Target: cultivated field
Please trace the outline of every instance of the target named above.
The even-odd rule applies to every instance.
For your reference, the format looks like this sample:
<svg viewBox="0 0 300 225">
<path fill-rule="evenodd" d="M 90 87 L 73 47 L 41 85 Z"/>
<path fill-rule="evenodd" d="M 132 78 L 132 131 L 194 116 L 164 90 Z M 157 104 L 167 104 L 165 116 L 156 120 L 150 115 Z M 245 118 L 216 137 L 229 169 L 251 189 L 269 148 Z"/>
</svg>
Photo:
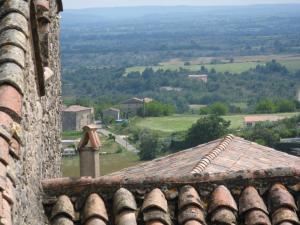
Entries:
<svg viewBox="0 0 300 225">
<path fill-rule="evenodd" d="M 264 65 L 268 61 L 275 59 L 290 70 L 293 71 L 300 70 L 300 56 L 293 56 L 289 55 L 283 56 L 278 56 L 272 55 L 268 57 L 266 56 L 259 56 L 258 55 L 256 59 L 255 56 L 242 57 L 236 58 L 232 64 L 226 59 L 217 59 L 221 63 L 212 64 L 208 62 L 210 58 L 205 58 L 197 59 L 190 61 L 191 65 L 185 66 L 183 61 L 176 59 L 166 62 L 161 63 L 159 66 L 150 66 L 155 71 L 160 69 L 167 70 L 178 70 L 181 68 L 196 72 L 200 70 L 201 66 L 205 66 L 209 70 L 214 68 L 218 72 L 222 72 L 241 73 L 257 66 L 258 65 Z M 127 74 L 131 72 L 143 72 L 148 67 L 140 66 L 135 67 L 131 67 L 127 68 L 126 73 Z"/>
<path fill-rule="evenodd" d="M 180 131 L 184 131 L 190 128 L 201 116 L 199 115 L 172 115 L 174 116 L 162 117 L 154 117 L 142 119 L 137 119 L 137 121 L 135 121 L 135 125 L 140 128 L 146 128 L 158 131 L 166 132 L 168 133 Z M 244 117 L 246 115 L 230 115 L 228 116 L 224 116 L 223 119 L 231 121 L 231 128 L 234 129 L 238 129 L 242 127 L 243 127 Z M 280 115 L 288 117 L 291 117 L 296 115 L 299 113 L 285 113 L 281 114 L 271 114 L 274 115 Z"/>
</svg>

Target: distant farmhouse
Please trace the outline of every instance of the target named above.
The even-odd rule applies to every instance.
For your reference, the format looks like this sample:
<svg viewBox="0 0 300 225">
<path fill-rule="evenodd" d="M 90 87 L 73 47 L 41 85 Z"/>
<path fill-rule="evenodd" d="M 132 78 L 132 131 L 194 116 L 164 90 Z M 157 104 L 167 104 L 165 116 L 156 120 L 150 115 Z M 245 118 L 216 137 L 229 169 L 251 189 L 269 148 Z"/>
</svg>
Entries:
<svg viewBox="0 0 300 225">
<path fill-rule="evenodd" d="M 145 103 L 148 103 L 153 101 L 153 99 L 149 98 L 140 99 L 138 98 L 132 98 L 125 101 L 123 101 L 120 105 L 121 111 L 127 116 L 125 117 L 132 116 L 136 115 L 139 109 L 143 107 Z"/>
<path fill-rule="evenodd" d="M 208 75 L 204 74 L 200 75 L 188 75 L 188 78 L 194 80 L 201 81 L 205 83 L 209 82 L 208 81 Z"/>
<path fill-rule="evenodd" d="M 103 111 L 103 118 L 113 118 L 115 120 L 120 120 L 121 118 L 121 111 L 119 109 L 115 108 L 110 108 Z"/>
<path fill-rule="evenodd" d="M 163 86 L 159 88 L 161 89 L 159 90 L 164 91 L 169 91 L 167 92 L 171 91 L 180 92 L 182 91 L 182 88 L 167 86 Z"/>
<path fill-rule="evenodd" d="M 62 114 L 62 119 L 63 131 L 81 131 L 84 126 L 94 123 L 94 112 L 93 108 L 89 108 L 77 105 L 71 105 L 73 106 L 66 107 L 63 109 Z"/>
<path fill-rule="evenodd" d="M 287 118 L 283 116 L 269 115 L 251 115 L 253 116 L 248 116 L 244 117 L 244 122 L 245 126 L 249 127 L 253 127 L 257 124 L 255 123 L 264 122 L 275 122 Z"/>
</svg>

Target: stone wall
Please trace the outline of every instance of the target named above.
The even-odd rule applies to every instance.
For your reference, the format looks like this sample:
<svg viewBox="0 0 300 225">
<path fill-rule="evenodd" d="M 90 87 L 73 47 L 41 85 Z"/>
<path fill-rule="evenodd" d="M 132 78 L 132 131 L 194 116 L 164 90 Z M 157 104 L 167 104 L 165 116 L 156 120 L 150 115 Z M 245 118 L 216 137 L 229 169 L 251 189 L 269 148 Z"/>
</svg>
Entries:
<svg viewBox="0 0 300 225">
<path fill-rule="evenodd" d="M 36 69 L 32 57 L 34 53 L 34 48 L 28 49 L 26 56 L 25 76 L 22 115 L 22 143 L 20 160 L 16 160 L 12 167 L 12 171 L 14 171 L 16 180 L 16 198 L 17 200 L 13 206 L 13 224 L 27 225 L 34 224 L 48 224 L 44 214 L 42 203 L 42 196 L 41 179 L 48 178 L 59 177 L 61 161 L 60 144 L 61 117 L 60 113 L 61 103 L 60 63 L 59 34 L 59 17 L 57 7 L 57 2 L 54 0 L 50 0 L 50 20 L 51 18 L 49 37 L 49 67 L 54 73 L 45 85 L 45 96 L 40 96 L 38 90 Z M 27 46 L 32 46 L 31 38 L 29 37 Z"/>
<path fill-rule="evenodd" d="M 82 128 L 85 126 L 93 123 L 93 116 L 92 109 L 86 109 L 88 110 L 76 111 L 77 112 L 71 111 L 64 111 L 62 116 L 63 130 L 64 131 L 82 131 Z"/>
</svg>

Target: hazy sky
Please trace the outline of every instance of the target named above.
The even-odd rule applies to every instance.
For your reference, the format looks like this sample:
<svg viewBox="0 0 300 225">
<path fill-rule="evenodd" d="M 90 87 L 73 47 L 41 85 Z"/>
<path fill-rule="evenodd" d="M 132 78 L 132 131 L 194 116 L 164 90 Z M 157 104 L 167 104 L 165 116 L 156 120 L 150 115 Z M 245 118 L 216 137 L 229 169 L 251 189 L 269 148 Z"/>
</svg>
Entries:
<svg viewBox="0 0 300 225">
<path fill-rule="evenodd" d="M 291 3 L 300 3 L 300 0 L 63 0 L 64 6 L 65 9 L 78 8 L 104 7 L 125 6 L 130 6 L 153 5 L 238 5 L 259 4 L 274 4 L 278 3 L 282 4 Z"/>
</svg>

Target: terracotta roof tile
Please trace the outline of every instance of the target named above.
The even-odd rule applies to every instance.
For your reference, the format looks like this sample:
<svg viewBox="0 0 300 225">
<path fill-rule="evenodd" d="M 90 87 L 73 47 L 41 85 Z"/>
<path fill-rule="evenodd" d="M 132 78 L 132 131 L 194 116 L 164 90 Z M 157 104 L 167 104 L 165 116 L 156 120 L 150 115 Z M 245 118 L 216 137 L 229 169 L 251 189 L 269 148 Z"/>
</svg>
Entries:
<svg viewBox="0 0 300 225">
<path fill-rule="evenodd" d="M 206 224 L 204 212 L 198 207 L 196 206 L 190 205 L 185 208 L 180 210 L 179 214 L 178 215 L 178 223 L 180 224 L 184 224 L 189 221 L 194 220 L 198 221 L 202 224 L 204 225 Z"/>
<path fill-rule="evenodd" d="M 254 122 L 259 122 L 272 121 L 276 121 L 281 120 L 285 118 L 285 116 L 268 115 L 250 115 L 252 116 L 248 116 L 244 117 L 244 119 L 245 123 Z"/>
<path fill-rule="evenodd" d="M 247 212 L 245 216 L 245 225 L 271 225 L 271 223 L 268 216 L 263 212 L 259 210 L 253 210 L 248 212 Z"/>
<path fill-rule="evenodd" d="M 210 204 L 209 206 L 208 213 L 211 213 L 219 208 L 226 208 L 230 209 L 235 212 L 239 211 L 238 210 L 236 203 L 230 192 L 225 186 L 221 185 L 214 190 L 211 196 Z"/>
<path fill-rule="evenodd" d="M 146 196 L 144 203 L 143 201 L 142 209 L 140 210 L 145 211 L 153 208 L 161 210 L 166 213 L 168 212 L 168 206 L 167 201 L 164 195 L 161 191 L 161 190 L 157 188 L 153 190 Z"/>
<path fill-rule="evenodd" d="M 124 211 L 122 212 L 116 216 L 115 220 L 115 224 L 118 225 L 136 225 L 137 223 L 137 221 L 135 213 L 132 211 Z"/>
<path fill-rule="evenodd" d="M 269 211 L 271 212 L 271 213 L 280 208 L 283 207 L 291 208 L 293 210 L 297 210 L 297 207 L 295 201 L 293 197 L 288 191 L 285 186 L 284 186 L 281 184 L 274 184 L 269 191 L 268 204 Z"/>
<path fill-rule="evenodd" d="M 185 225 L 204 225 L 199 222 L 200 221 L 195 220 L 190 220 L 186 222 Z"/>
<path fill-rule="evenodd" d="M 289 222 L 295 224 L 300 224 L 299 221 L 298 217 L 296 212 L 288 208 L 281 208 L 277 210 L 272 214 L 272 225 L 278 225 L 284 222 Z"/>
<path fill-rule="evenodd" d="M 82 194 L 78 196 L 68 196 L 75 200 L 76 209 L 82 218 L 81 223 L 75 223 L 81 225 L 114 224 L 118 225 L 155 224 L 160 224 L 169 225 L 173 223 L 181 225 L 205 225 L 208 220 L 208 224 L 217 225 L 229 225 L 238 224 L 237 221 L 241 224 L 250 225 L 271 225 L 268 214 L 264 211 L 264 207 L 261 207 L 264 203 L 262 198 L 254 187 L 246 187 L 239 197 L 241 205 L 247 205 L 247 207 L 240 206 L 239 218 L 235 207 L 232 206 L 232 197 L 229 190 L 223 186 L 219 186 L 208 196 L 201 196 L 205 201 L 203 205 L 198 204 L 197 198 L 200 198 L 199 194 L 193 187 L 186 185 L 182 185 L 179 189 L 179 198 L 167 201 L 161 189 L 155 188 L 148 193 L 135 196 L 140 200 L 144 199 L 143 202 L 139 201 L 136 204 L 133 194 L 127 189 L 122 188 L 117 190 L 109 188 L 107 190 L 102 188 L 96 193 L 91 195 L 86 199 Z M 285 225 L 298 224 L 298 219 L 295 211 L 290 208 L 281 207 L 273 213 L 272 217 L 273 225 Z M 214 196 L 223 194 L 220 199 L 227 199 L 224 204 L 216 205 L 215 209 L 208 213 L 212 200 L 217 199 Z M 107 206 L 108 212 L 103 201 L 99 194 L 105 196 L 105 202 L 113 205 Z M 70 206 L 71 202 L 67 199 L 66 204 Z M 82 207 L 78 203 L 83 201 L 84 205 Z M 204 187 L 201 183 L 198 187 Z M 136 190 L 133 186 L 130 190 Z M 139 213 L 142 217 L 136 217 Z M 266 190 L 266 193 L 270 193 L 270 191 Z M 63 215 L 68 215 L 68 212 Z"/>
<path fill-rule="evenodd" d="M 73 221 L 68 218 L 64 217 L 60 217 L 56 218 L 52 221 L 52 225 L 74 225 Z"/>
<path fill-rule="evenodd" d="M 88 220 L 95 218 L 99 219 L 106 223 L 108 221 L 108 217 L 105 205 L 102 199 L 98 194 L 94 193 L 93 192 L 87 199 L 84 207 L 82 221 L 84 225 Z"/>
<path fill-rule="evenodd" d="M 124 188 L 120 188 L 114 195 L 114 197 L 113 206 L 115 215 L 117 215 L 121 213 L 123 211 L 133 211 L 133 212 L 137 210 L 137 207 L 135 199 L 131 192 Z"/>
<path fill-rule="evenodd" d="M 204 207 L 203 203 L 201 200 L 199 195 L 195 189 L 191 186 L 188 185 L 181 188 L 179 195 L 178 206 L 179 209 L 183 209 L 185 207 L 190 205 L 194 205 L 201 209 L 205 208 Z"/>
<path fill-rule="evenodd" d="M 0 224 L 7 225 L 13 225 L 12 220 L 11 206 L 7 201 L 7 199 L 6 201 L 4 197 L 2 200 L 2 217 L 0 217 Z"/>
<path fill-rule="evenodd" d="M 245 188 L 242 193 L 239 199 L 239 214 L 242 215 L 247 212 L 253 210 L 260 210 L 266 214 L 268 215 L 269 214 L 266 206 L 263 200 L 256 189 L 254 187 L 250 186 L 246 188 Z"/>
<path fill-rule="evenodd" d="M 6 186 L 3 192 L 3 198 L 7 200 L 8 203 L 9 201 L 9 204 L 13 205 L 15 203 L 16 199 L 14 191 L 14 187 L 12 181 L 8 178 L 6 178 Z"/>
<path fill-rule="evenodd" d="M 224 207 L 218 209 L 212 213 L 210 221 L 211 221 L 211 223 L 216 225 L 219 224 L 223 224 L 230 225 L 237 224 L 236 213 L 235 213 L 231 210 Z"/>
<path fill-rule="evenodd" d="M 59 197 L 55 205 L 52 210 L 51 217 L 52 220 L 58 217 L 66 217 L 70 219 L 70 220 L 74 220 L 75 218 L 75 213 L 73 205 L 71 201 L 68 196 L 63 195 Z"/>
<path fill-rule="evenodd" d="M 9 145 L 6 140 L 2 137 L 0 135 L 0 161 L 6 165 L 10 164 L 9 163 Z"/>
<path fill-rule="evenodd" d="M 86 107 L 78 105 L 72 105 L 62 110 L 65 112 L 76 112 L 88 110 L 91 110 L 91 108 Z"/>
</svg>

